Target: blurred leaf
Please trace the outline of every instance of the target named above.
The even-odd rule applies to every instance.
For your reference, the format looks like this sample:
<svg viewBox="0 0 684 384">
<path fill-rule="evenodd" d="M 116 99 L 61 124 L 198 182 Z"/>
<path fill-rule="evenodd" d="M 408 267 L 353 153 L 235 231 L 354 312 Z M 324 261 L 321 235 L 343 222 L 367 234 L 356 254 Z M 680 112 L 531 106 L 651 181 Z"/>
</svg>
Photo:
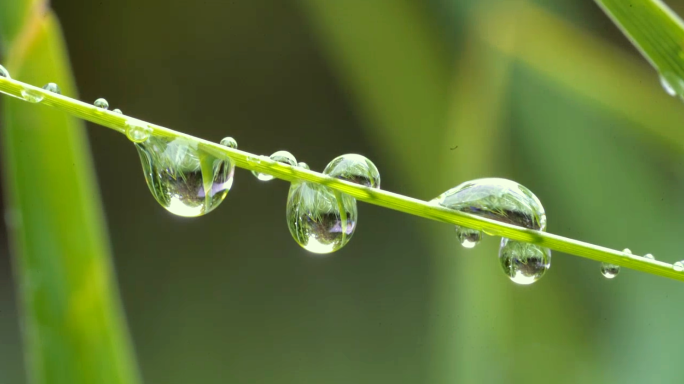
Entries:
<svg viewBox="0 0 684 384">
<path fill-rule="evenodd" d="M 120 306 L 110 259 L 108 242 L 93 170 L 82 122 L 52 108 L 44 108 L 4 96 L 3 133 L 4 174 L 16 275 L 18 279 L 22 310 L 26 360 L 30 382 L 38 384 L 130 384 L 139 381 Z M 8 13 L 0 13 L 1 35 L 8 70 L 13 77 L 35 84 L 57 82 L 64 93 L 71 96 L 76 94 L 59 26 L 53 14 L 44 8 L 45 4 L 3 0 L 2 7 Z"/>
<path fill-rule="evenodd" d="M 679 152 L 684 152 L 684 130 L 673 128 L 671 123 L 673 115 L 684 119 L 684 111 L 679 100 L 668 97 L 659 85 L 656 76 L 652 75 L 647 66 L 625 52 L 549 13 L 538 7 L 529 5 L 522 7 L 500 7 L 495 11 L 482 12 L 478 14 L 478 34 L 488 43 L 534 69 L 538 73 L 557 83 L 567 91 L 576 93 L 591 102 L 599 104 L 634 123 L 625 127 L 645 132 L 644 139 L 667 146 Z M 520 43 L 511 45 L 505 35 L 491 32 L 513 23 Z M 558 47 L 562 47 L 562 54 L 558 54 Z"/>
<path fill-rule="evenodd" d="M 601 7 L 646 58 L 670 83 L 680 96 L 684 96 L 684 25 L 681 19 L 660 0 L 596 0 L 597 4 Z"/>
</svg>

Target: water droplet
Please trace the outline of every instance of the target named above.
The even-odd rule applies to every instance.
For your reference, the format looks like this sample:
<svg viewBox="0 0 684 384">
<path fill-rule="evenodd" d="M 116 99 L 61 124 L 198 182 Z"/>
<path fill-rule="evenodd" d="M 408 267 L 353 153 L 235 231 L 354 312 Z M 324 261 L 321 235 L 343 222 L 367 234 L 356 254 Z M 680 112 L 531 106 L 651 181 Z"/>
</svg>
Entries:
<svg viewBox="0 0 684 384">
<path fill-rule="evenodd" d="M 632 251 L 628 248 L 624 248 L 622 252 L 627 255 L 632 255 Z"/>
<path fill-rule="evenodd" d="M 678 272 L 680 272 L 684 271 L 684 261 L 678 261 L 673 264 L 673 269 Z"/>
<path fill-rule="evenodd" d="M 651 254 L 647 254 L 643 256 L 644 258 L 652 260 L 655 260 L 654 256 Z"/>
<path fill-rule="evenodd" d="M 335 251 L 347 244 L 354 232 L 358 216 L 356 200 L 347 195 L 318 184 L 303 182 L 296 182 L 291 185 L 288 197 L 286 214 L 288 227 L 295 241 L 308 251 L 319 254 L 327 254 Z"/>
<path fill-rule="evenodd" d="M 515 241 L 506 238 L 502 238 L 499 253 L 499 261 L 505 274 L 514 282 L 518 284 L 525 285 L 531 284 L 539 280 L 551 266 L 551 253 L 549 249 L 537 245 Z"/>
<path fill-rule="evenodd" d="M 117 108 L 115 109 L 111 112 L 119 114 L 123 114 L 121 109 Z"/>
<path fill-rule="evenodd" d="M 220 142 L 221 145 L 229 147 L 235 149 L 239 148 L 238 147 L 237 141 L 233 138 L 231 137 L 224 137 Z"/>
<path fill-rule="evenodd" d="M 95 107 L 106 110 L 110 107 L 109 106 L 108 101 L 103 98 L 97 98 L 99 99 L 95 100 L 94 105 Z"/>
<path fill-rule="evenodd" d="M 270 156 L 271 160 L 292 166 L 296 166 L 297 162 L 294 156 L 290 152 L 286 151 L 277 151 Z M 268 174 L 256 172 L 257 171 L 252 171 L 253 175 L 258 179 L 262 181 L 269 181 L 274 179 L 274 176 Z"/>
<path fill-rule="evenodd" d="M 600 268 L 601 273 L 604 277 L 608 279 L 612 279 L 616 277 L 618 274 L 620 270 L 620 266 L 612 264 L 606 263 L 601 263 Z"/>
<path fill-rule="evenodd" d="M 179 216 L 194 217 L 208 213 L 217 207 L 225 198 L 233 183 L 234 165 L 231 161 L 218 159 L 198 149 L 196 142 L 183 138 L 161 137 L 153 136 L 144 142 L 135 144 L 140 156 L 145 177 L 149 188 L 155 198 L 165 209 Z"/>
<path fill-rule="evenodd" d="M 379 171 L 372 161 L 363 156 L 356 154 L 345 154 L 334 159 L 327 165 L 323 172 L 326 175 L 369 187 L 374 188 L 380 188 L 381 181 Z"/>
<path fill-rule="evenodd" d="M 296 165 L 299 167 L 307 170 L 310 170 L 310 168 L 308 164 L 304 162 L 300 162 Z"/>
<path fill-rule="evenodd" d="M 41 87 L 47 91 L 57 94 L 62 94 L 60 87 L 55 83 L 49 83 Z"/>
<path fill-rule="evenodd" d="M 465 227 L 455 226 L 458 239 L 462 246 L 466 248 L 474 248 L 480 241 L 482 237 L 482 233 L 481 231 Z"/>
<path fill-rule="evenodd" d="M 675 73 L 666 71 L 660 74 L 660 81 L 661 85 L 668 95 L 673 96 L 680 95 L 684 95 L 684 81 Z"/>
<path fill-rule="evenodd" d="M 541 203 L 533 193 L 523 186 L 516 182 L 499 178 L 486 178 L 465 182 L 451 189 L 432 200 L 432 202 L 448 208 L 519 226 L 542 231 L 546 229 L 546 217 L 544 209 Z M 467 243 L 471 247 L 475 245 L 471 243 Z"/>
<path fill-rule="evenodd" d="M 8 79 L 11 79 L 9 72 L 4 66 L 0 65 L 0 77 L 4 77 Z"/>
<path fill-rule="evenodd" d="M 30 89 L 22 89 L 21 92 L 23 99 L 29 102 L 33 103 L 37 103 L 41 102 L 44 98 L 43 94 L 38 91 L 37 91 Z"/>
<path fill-rule="evenodd" d="M 152 133 L 152 129 L 147 126 L 143 122 L 135 120 L 129 120 L 125 122 L 126 131 L 126 135 L 130 141 L 136 143 L 140 143 L 144 142 L 149 139 Z"/>
</svg>

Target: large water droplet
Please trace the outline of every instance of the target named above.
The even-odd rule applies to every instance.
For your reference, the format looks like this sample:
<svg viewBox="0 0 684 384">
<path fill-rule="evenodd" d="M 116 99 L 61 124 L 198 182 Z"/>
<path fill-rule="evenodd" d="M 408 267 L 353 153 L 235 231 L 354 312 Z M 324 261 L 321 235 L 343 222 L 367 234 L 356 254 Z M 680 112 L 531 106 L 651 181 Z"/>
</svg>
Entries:
<svg viewBox="0 0 684 384">
<path fill-rule="evenodd" d="M 482 237 L 482 233 L 481 231 L 465 227 L 456 226 L 456 233 L 459 241 L 463 247 L 468 248 L 474 248 L 480 241 Z"/>
<path fill-rule="evenodd" d="M 42 88 L 50 92 L 57 94 L 62 94 L 60 87 L 55 83 L 47 83 L 49 84 L 45 84 Z"/>
<path fill-rule="evenodd" d="M 286 214 L 288 227 L 295 241 L 308 251 L 319 254 L 327 254 L 335 251 L 347 244 L 354 232 L 358 216 L 356 200 L 347 195 L 318 184 L 303 182 L 296 182 L 291 185 L 288 197 Z"/>
<path fill-rule="evenodd" d="M 678 272 L 680 272 L 684 271 L 684 261 L 678 261 L 673 264 L 673 269 Z"/>
<path fill-rule="evenodd" d="M 226 146 L 231 148 L 236 149 L 238 148 L 238 144 L 236 140 L 234 138 L 230 137 L 224 137 L 220 142 L 221 145 Z"/>
<path fill-rule="evenodd" d="M 612 279 L 616 277 L 620 271 L 620 266 L 612 264 L 606 263 L 601 263 L 600 268 L 600 270 L 603 276 L 608 279 Z"/>
<path fill-rule="evenodd" d="M 99 99 L 95 100 L 94 105 L 95 107 L 106 110 L 109 108 L 109 104 L 106 99 L 102 98 L 97 98 Z"/>
<path fill-rule="evenodd" d="M 43 94 L 37 91 L 30 89 L 22 89 L 21 92 L 23 99 L 29 102 L 33 103 L 37 103 L 41 102 L 44 98 Z"/>
<path fill-rule="evenodd" d="M 296 166 L 297 162 L 294 156 L 290 152 L 286 151 L 277 151 L 270 156 L 271 160 L 292 166 Z M 252 171 L 253 175 L 258 179 L 262 181 L 269 181 L 274 179 L 274 176 L 268 174 Z"/>
<path fill-rule="evenodd" d="M 380 188 L 381 181 L 379 171 L 372 161 L 365 157 L 357 154 L 345 154 L 334 159 L 327 165 L 323 172 L 326 175 L 369 187 L 374 188 Z"/>
<path fill-rule="evenodd" d="M 208 213 L 217 207 L 224 199 L 233 184 L 234 164 L 228 160 L 220 160 L 198 149 L 196 142 L 183 138 L 162 137 L 152 136 L 144 142 L 135 144 L 141 159 L 145 178 L 150 190 L 157 201 L 169 211 L 179 216 L 194 217 Z"/>
<path fill-rule="evenodd" d="M 4 77 L 9 79 L 11 78 L 9 72 L 4 66 L 0 65 L 0 77 Z"/>
<path fill-rule="evenodd" d="M 141 143 L 146 141 L 150 137 L 152 133 L 152 129 L 145 124 L 143 122 L 131 119 L 131 120 L 126 121 L 125 125 L 126 131 L 126 135 L 131 142 L 137 143 Z"/>
<path fill-rule="evenodd" d="M 537 245 L 515 241 L 506 238 L 502 238 L 499 253 L 499 261 L 505 274 L 514 282 L 518 284 L 525 285 L 531 284 L 539 280 L 551 266 L 551 253 L 549 249 Z"/>
</svg>

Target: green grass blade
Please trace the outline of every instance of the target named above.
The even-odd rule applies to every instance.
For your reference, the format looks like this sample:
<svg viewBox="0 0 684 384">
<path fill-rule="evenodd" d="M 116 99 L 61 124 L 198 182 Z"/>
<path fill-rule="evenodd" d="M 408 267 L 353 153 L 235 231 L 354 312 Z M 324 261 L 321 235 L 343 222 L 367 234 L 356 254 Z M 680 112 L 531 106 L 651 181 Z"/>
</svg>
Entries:
<svg viewBox="0 0 684 384">
<path fill-rule="evenodd" d="M 82 122 L 56 109 L 33 106 L 13 98 L 3 98 L 3 153 L 5 185 L 8 198 L 7 205 L 14 219 L 10 227 L 16 277 L 19 287 L 28 374 L 31 384 L 133 384 L 139 381 L 127 332 L 123 319 L 110 260 L 109 246 L 95 179 Z M 39 84 L 57 82 L 65 94 L 76 95 L 58 22 L 51 12 L 46 13 L 41 4 L 7 0 L 1 2 L 0 29 L 6 66 L 13 77 Z"/>
<path fill-rule="evenodd" d="M 658 0 L 596 0 L 597 4 L 601 7 L 644 56 L 664 77 L 681 98 L 684 94 L 684 24 L 680 18 L 662 2 Z"/>
</svg>

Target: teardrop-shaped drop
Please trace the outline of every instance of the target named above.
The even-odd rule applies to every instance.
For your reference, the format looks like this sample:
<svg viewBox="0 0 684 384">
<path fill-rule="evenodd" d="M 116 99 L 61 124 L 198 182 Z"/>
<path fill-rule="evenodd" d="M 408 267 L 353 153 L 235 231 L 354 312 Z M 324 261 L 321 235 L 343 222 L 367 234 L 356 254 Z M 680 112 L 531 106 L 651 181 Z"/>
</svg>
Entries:
<svg viewBox="0 0 684 384">
<path fill-rule="evenodd" d="M 326 175 L 369 187 L 374 188 L 380 188 L 381 181 L 379 171 L 372 161 L 362 155 L 354 154 L 345 154 L 334 159 L 327 165 L 323 172 Z"/>
<path fill-rule="evenodd" d="M 482 237 L 482 233 L 481 231 L 465 227 L 456 226 L 456 231 L 458 239 L 461 244 L 464 248 L 474 248 L 480 241 Z"/>
<path fill-rule="evenodd" d="M 44 89 L 48 91 L 57 94 L 61 94 L 62 93 L 60 87 L 55 83 L 48 83 L 42 87 Z"/>
<path fill-rule="evenodd" d="M 319 254 L 325 254 L 333 252 L 345 246 L 353 235 L 358 217 L 356 200 L 347 195 L 318 184 L 303 182 L 296 182 L 291 185 L 287 202 L 286 217 L 289 230 L 296 242 L 308 251 Z"/>
<path fill-rule="evenodd" d="M 218 159 L 198 149 L 197 142 L 182 138 L 162 137 L 152 136 L 143 142 L 135 144 L 140 156 L 145 177 L 149 188 L 155 198 L 165 209 L 179 216 L 192 217 L 201 216 L 215 209 L 225 198 L 233 183 L 234 165 L 231 161 Z"/>
<path fill-rule="evenodd" d="M 612 279 L 614 278 L 619 274 L 620 270 L 620 266 L 612 264 L 606 263 L 601 263 L 600 268 L 601 273 L 604 277 L 608 279 Z"/>
<path fill-rule="evenodd" d="M 499 261 L 505 274 L 514 282 L 521 285 L 529 285 L 539 280 L 551 266 L 551 253 L 549 249 L 533 244 L 515 241 L 502 237 L 499 252 Z"/>
<path fill-rule="evenodd" d="M 274 153 L 270 156 L 271 160 L 292 166 L 296 166 L 297 164 L 296 158 L 290 152 L 281 150 Z M 274 179 L 274 176 L 268 174 L 252 171 L 253 175 L 258 179 L 262 181 L 269 181 Z"/>
<path fill-rule="evenodd" d="M 99 98 L 95 100 L 94 105 L 96 107 L 100 109 L 106 110 L 109 108 L 109 104 L 106 99 L 103 98 Z"/>
</svg>

